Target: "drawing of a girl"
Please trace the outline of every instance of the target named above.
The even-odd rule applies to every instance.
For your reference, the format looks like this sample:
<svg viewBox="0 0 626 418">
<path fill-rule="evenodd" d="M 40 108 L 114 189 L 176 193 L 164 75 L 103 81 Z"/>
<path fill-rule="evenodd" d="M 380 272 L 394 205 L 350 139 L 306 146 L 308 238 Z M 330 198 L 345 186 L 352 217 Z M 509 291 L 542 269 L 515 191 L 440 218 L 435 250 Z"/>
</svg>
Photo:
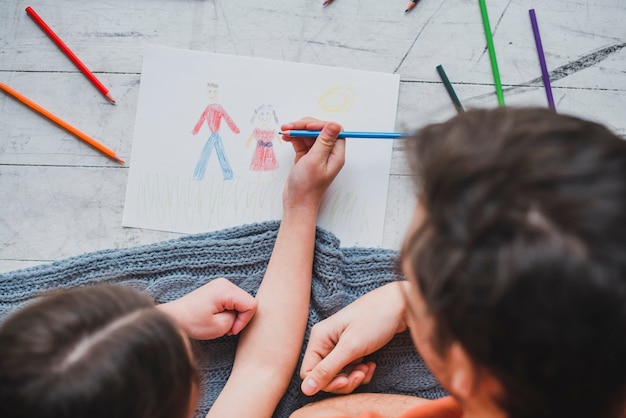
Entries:
<svg viewBox="0 0 626 418">
<path fill-rule="evenodd" d="M 253 139 L 256 141 L 256 146 L 249 169 L 252 171 L 272 171 L 277 169 L 279 165 L 273 147 L 275 137 L 280 141 L 277 130 L 278 120 L 275 111 L 272 106 L 263 104 L 256 109 L 253 116 L 252 121 L 256 121 L 256 126 L 246 141 L 246 148 L 250 145 Z"/>
</svg>

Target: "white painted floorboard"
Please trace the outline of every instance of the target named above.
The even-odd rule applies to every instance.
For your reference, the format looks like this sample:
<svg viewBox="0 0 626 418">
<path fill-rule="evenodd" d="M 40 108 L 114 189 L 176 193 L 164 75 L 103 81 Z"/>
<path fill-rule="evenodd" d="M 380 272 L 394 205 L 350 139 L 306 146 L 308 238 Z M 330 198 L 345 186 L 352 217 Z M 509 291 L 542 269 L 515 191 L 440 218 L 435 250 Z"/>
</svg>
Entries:
<svg viewBox="0 0 626 418">
<path fill-rule="evenodd" d="M 0 0 L 0 80 L 106 144 L 129 162 L 144 46 L 155 45 L 400 74 L 401 80 L 396 129 L 412 129 L 453 116 L 456 112 L 434 68 L 442 63 L 465 107 L 492 107 L 498 104 L 477 0 L 421 0 L 410 13 L 404 14 L 405 0 L 336 0 L 323 9 L 319 0 L 270 0 L 263 2 L 248 0 L 150 0 L 83 2 L 64 0 Z M 128 166 L 116 164 L 6 95 L 0 93 L 0 272 L 30 266 L 100 249 L 126 247 L 178 237 L 178 234 L 121 227 Z M 547 105 L 528 14 L 530 7 L 536 10 L 558 111 L 601 122 L 618 134 L 626 137 L 626 1 L 618 0 L 487 0 L 492 29 L 507 105 Z M 412 183 L 399 145 L 394 151 L 388 194 L 383 247 L 398 248 L 414 204 Z M 111 106 L 24 12 L 25 6 L 32 6 L 110 90 L 118 105 Z"/>
</svg>

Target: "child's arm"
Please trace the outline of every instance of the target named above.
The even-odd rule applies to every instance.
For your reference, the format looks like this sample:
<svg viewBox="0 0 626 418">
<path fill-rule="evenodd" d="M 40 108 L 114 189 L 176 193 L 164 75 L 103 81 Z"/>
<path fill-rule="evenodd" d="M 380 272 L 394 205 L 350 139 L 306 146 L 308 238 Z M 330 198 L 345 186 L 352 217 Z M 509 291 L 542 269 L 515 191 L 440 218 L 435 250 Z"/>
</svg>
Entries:
<svg viewBox="0 0 626 418">
<path fill-rule="evenodd" d="M 289 175 L 283 194 L 283 217 L 274 248 L 266 273 L 256 296 L 258 306 L 256 314 L 248 326 L 241 334 L 231 375 L 224 389 L 206 417 L 230 418 L 271 417 L 286 389 L 296 367 L 304 336 L 308 317 L 317 214 L 322 195 L 343 166 L 345 144 L 343 140 L 335 140 L 341 129 L 338 124 L 304 120 L 294 123 L 292 129 L 323 129 L 318 139 L 313 141 L 300 138 L 291 140 L 296 153 L 296 162 Z"/>
<path fill-rule="evenodd" d="M 245 144 L 246 147 L 249 147 L 250 143 L 251 145 L 252 140 L 254 137 L 254 130 L 249 136 L 247 139 L 246 143 Z"/>
</svg>

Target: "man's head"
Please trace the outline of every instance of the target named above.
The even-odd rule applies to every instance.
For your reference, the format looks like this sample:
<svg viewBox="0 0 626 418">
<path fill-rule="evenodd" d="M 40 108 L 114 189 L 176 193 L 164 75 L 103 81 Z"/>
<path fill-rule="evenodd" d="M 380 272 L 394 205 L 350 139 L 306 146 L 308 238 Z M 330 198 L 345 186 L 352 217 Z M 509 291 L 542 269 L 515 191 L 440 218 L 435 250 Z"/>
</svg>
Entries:
<svg viewBox="0 0 626 418">
<path fill-rule="evenodd" d="M 432 333 L 417 335 L 416 342 L 427 363 L 430 355 L 433 370 L 452 393 L 470 402 L 485 394 L 511 418 L 569 416 L 618 416 L 626 398 L 626 194 L 626 143 L 600 125 L 540 109 L 502 109 L 469 111 L 444 123 L 427 126 L 409 141 L 409 158 L 418 180 L 419 207 L 412 232 L 407 237 L 403 251 L 407 275 L 414 279 L 413 294 L 408 296 L 416 324 L 431 321 Z"/>
<path fill-rule="evenodd" d="M 208 82 L 207 85 L 207 97 L 211 100 L 217 100 L 217 99 L 219 95 L 219 85 L 216 83 L 212 82 Z"/>
<path fill-rule="evenodd" d="M 178 326 L 163 313 L 157 310 L 150 299 L 127 288 L 111 286 L 96 286 L 57 292 L 34 302 L 8 318 L 0 327 L 0 415 L 15 417 L 137 417 L 188 418 L 198 384 L 198 378 L 186 337 Z"/>
</svg>

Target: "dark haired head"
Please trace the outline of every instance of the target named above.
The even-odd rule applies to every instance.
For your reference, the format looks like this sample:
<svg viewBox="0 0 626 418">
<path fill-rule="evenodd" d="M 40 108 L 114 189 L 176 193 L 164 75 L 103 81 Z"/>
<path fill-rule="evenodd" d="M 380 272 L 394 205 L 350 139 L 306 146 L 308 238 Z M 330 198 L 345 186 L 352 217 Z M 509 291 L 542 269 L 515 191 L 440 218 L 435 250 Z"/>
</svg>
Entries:
<svg viewBox="0 0 626 418">
<path fill-rule="evenodd" d="M 0 327 L 0 415 L 4 417 L 65 417 L 103 417 L 188 418 L 190 411 L 191 397 L 198 378 L 184 335 L 166 315 L 155 309 L 152 301 L 128 288 L 112 286 L 96 286 L 57 292 L 33 303 L 9 317 Z"/>
<path fill-rule="evenodd" d="M 444 123 L 427 126 L 408 142 L 410 160 L 418 181 L 419 199 L 427 218 L 417 232 L 407 238 L 406 251 L 423 298 L 436 323 L 435 346 L 442 350 L 452 341 L 458 341 L 474 361 L 491 372 L 503 385 L 504 395 L 498 402 L 511 418 L 534 417 L 618 417 L 623 413 L 626 399 L 626 142 L 598 124 L 540 109 L 501 109 L 468 111 Z"/>
</svg>

